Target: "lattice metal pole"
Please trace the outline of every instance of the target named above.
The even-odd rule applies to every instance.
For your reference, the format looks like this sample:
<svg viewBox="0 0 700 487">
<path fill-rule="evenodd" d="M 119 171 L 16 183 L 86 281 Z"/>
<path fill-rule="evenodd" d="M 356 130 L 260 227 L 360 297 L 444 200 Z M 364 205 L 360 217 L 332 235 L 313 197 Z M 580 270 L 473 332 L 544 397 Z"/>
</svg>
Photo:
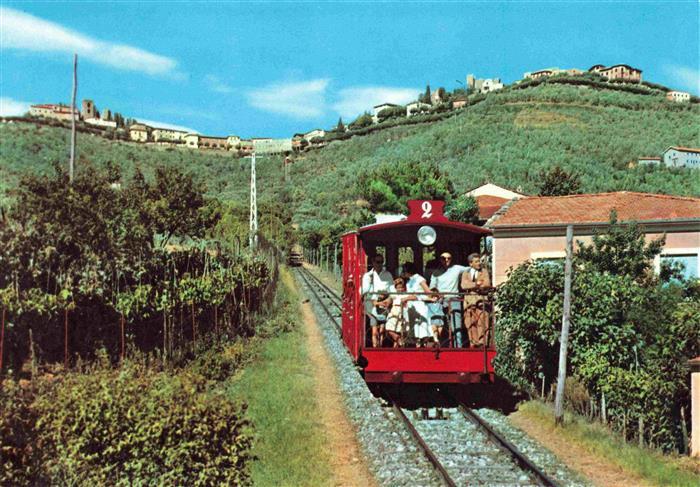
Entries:
<svg viewBox="0 0 700 487">
<path fill-rule="evenodd" d="M 258 226 L 257 203 L 256 178 L 256 155 L 253 151 L 251 159 L 251 169 L 250 192 L 250 208 L 249 231 L 249 245 L 251 249 L 255 249 L 257 247 L 258 239 Z"/>
</svg>

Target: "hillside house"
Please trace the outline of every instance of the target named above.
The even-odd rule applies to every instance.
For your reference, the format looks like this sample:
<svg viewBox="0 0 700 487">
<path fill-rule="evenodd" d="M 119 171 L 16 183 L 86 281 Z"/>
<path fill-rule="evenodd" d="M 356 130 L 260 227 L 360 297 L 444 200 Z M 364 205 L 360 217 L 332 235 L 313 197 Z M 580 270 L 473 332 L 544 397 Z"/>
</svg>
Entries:
<svg viewBox="0 0 700 487">
<path fill-rule="evenodd" d="M 130 140 L 138 142 L 148 142 L 151 137 L 152 127 L 140 123 L 136 123 L 129 126 L 129 134 Z"/>
<path fill-rule="evenodd" d="M 69 121 L 72 119 L 72 112 L 71 107 L 60 104 L 38 104 L 36 105 L 31 105 L 29 111 L 30 116 Z M 80 112 L 76 109 L 74 113 L 76 120 L 80 120 Z"/>
<path fill-rule="evenodd" d="M 198 148 L 202 149 L 227 150 L 227 138 L 225 137 L 206 136 L 200 135 L 198 138 Z"/>
<path fill-rule="evenodd" d="M 289 154 L 292 150 L 292 143 L 291 138 L 282 139 L 264 138 L 253 138 L 252 141 L 255 154 L 265 154 L 269 155 L 284 154 Z"/>
<path fill-rule="evenodd" d="M 431 103 L 434 105 L 438 105 L 444 101 L 444 91 L 440 90 L 435 90 L 437 91 L 432 92 L 430 96 Z"/>
<path fill-rule="evenodd" d="M 241 142 L 241 138 L 235 135 L 231 135 L 227 137 L 227 146 L 228 150 L 238 150 L 240 147 Z"/>
<path fill-rule="evenodd" d="M 311 142 L 311 140 L 317 137 L 321 138 L 325 136 L 326 132 L 325 130 L 316 128 L 304 134 L 303 135 L 303 139 L 304 137 L 307 141 Z"/>
<path fill-rule="evenodd" d="M 378 123 L 379 119 L 378 114 L 383 110 L 389 108 L 394 108 L 398 106 L 398 105 L 391 103 L 382 103 L 384 104 L 380 104 L 373 107 L 372 118 L 374 123 Z"/>
<path fill-rule="evenodd" d="M 406 116 L 408 117 L 421 113 L 419 112 L 428 111 L 431 107 L 431 105 L 419 101 L 415 101 L 406 105 Z"/>
<path fill-rule="evenodd" d="M 503 84 L 499 78 L 485 79 L 476 79 L 473 74 L 468 74 L 466 80 L 466 86 L 474 92 L 483 94 L 494 91 L 500 90 L 503 88 Z"/>
<path fill-rule="evenodd" d="M 661 163 L 661 157 L 653 156 L 640 156 L 637 161 L 639 165 L 657 165 Z"/>
<path fill-rule="evenodd" d="M 619 64 L 608 67 L 598 64 L 591 67 L 588 71 L 590 72 L 597 73 L 610 80 L 616 79 L 634 82 L 642 82 L 642 70 L 630 66 L 625 64 Z"/>
<path fill-rule="evenodd" d="M 308 144 L 308 140 L 305 139 L 303 133 L 295 133 L 292 137 L 291 142 L 292 150 L 298 152 L 302 150 Z"/>
<path fill-rule="evenodd" d="M 251 155 L 254 150 L 254 145 L 252 140 L 245 139 L 241 139 L 240 144 L 240 152 L 244 155 Z"/>
<path fill-rule="evenodd" d="M 184 135 L 182 140 L 187 148 L 196 149 L 198 148 L 199 144 L 199 134 L 193 133 L 188 133 Z"/>
<path fill-rule="evenodd" d="M 87 118 L 84 120 L 86 124 L 97 126 L 105 128 L 111 128 L 116 129 L 117 125 L 115 121 L 107 120 L 103 118 Z"/>
<path fill-rule="evenodd" d="M 700 169 L 700 148 L 675 147 L 673 146 L 665 150 L 662 155 L 664 164 L 669 167 L 685 167 L 697 169 Z"/>
<path fill-rule="evenodd" d="M 483 224 L 497 212 L 507 203 L 512 200 L 527 197 L 526 195 L 512 191 L 490 183 L 488 183 L 466 192 L 466 196 L 471 196 L 475 198 L 479 209 L 479 224 Z"/>
<path fill-rule="evenodd" d="M 574 76 L 583 74 L 583 71 L 576 68 L 565 69 L 561 69 L 557 67 L 552 67 L 533 72 L 528 72 L 524 73 L 523 78 L 526 79 L 537 79 L 542 77 L 558 75 L 564 74 Z"/>
<path fill-rule="evenodd" d="M 681 103 L 690 102 L 690 93 L 686 92 L 676 91 L 670 91 L 666 94 L 666 98 L 670 101 Z"/>
<path fill-rule="evenodd" d="M 462 108 L 468 105 L 468 100 L 465 96 L 464 98 L 457 98 L 453 100 L 452 105 L 453 108 L 456 109 Z"/>
<path fill-rule="evenodd" d="M 493 232 L 492 258 L 494 286 L 507 280 L 507 271 L 529 260 L 562 260 L 565 256 L 565 237 L 567 225 L 572 224 L 574 228 L 574 239 L 589 244 L 596 231 L 604 231 L 609 225 L 610 212 L 615 209 L 621 222 L 638 222 L 648 242 L 666 233 L 666 241 L 661 255 L 656 258 L 654 265 L 657 272 L 664 263 L 680 263 L 684 265 L 686 277 L 699 277 L 700 271 L 698 256 L 700 252 L 700 198 L 681 197 L 623 191 L 619 192 L 552 197 L 531 197 L 513 201 L 486 223 Z"/>
<path fill-rule="evenodd" d="M 155 142 L 162 143 L 164 142 L 169 143 L 182 143 L 187 132 L 179 130 L 164 128 L 158 128 L 152 129 L 152 137 Z"/>
</svg>

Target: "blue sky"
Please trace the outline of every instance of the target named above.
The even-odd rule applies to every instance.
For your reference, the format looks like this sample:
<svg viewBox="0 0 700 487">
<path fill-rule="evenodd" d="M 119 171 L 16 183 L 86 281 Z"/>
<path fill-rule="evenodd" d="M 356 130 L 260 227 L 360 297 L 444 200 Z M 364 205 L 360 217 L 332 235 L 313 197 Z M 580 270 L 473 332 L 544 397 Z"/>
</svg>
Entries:
<svg viewBox="0 0 700 487">
<path fill-rule="evenodd" d="M 410 102 L 429 82 L 433 89 L 442 86 L 451 90 L 471 72 L 480 77 L 500 77 L 506 84 L 521 78 L 524 72 L 553 66 L 586 69 L 594 64 L 625 63 L 643 69 L 643 79 L 699 94 L 699 5 L 698 1 L 633 2 L 455 2 L 451 3 L 345 2 L 161 2 L 129 1 L 15 2 L 3 0 L 0 9 L 0 114 L 26 111 L 29 103 L 70 102 L 72 52 L 79 53 L 79 99 L 92 98 L 100 109 L 106 107 L 141 120 L 179 125 L 207 134 L 284 137 L 314 128 L 334 126 L 341 114 L 346 123 L 379 102 Z"/>
</svg>

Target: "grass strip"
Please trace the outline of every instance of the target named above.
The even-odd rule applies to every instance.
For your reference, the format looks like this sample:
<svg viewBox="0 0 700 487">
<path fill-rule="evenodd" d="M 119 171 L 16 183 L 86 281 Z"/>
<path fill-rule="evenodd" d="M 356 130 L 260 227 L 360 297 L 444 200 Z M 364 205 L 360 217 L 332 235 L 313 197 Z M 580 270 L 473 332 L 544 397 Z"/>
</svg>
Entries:
<svg viewBox="0 0 700 487">
<path fill-rule="evenodd" d="M 258 486 L 269 486 L 328 485 L 331 481 L 331 471 L 329 465 L 329 455 L 325 448 L 325 438 L 315 397 L 315 384 L 313 374 L 309 367 L 305 335 L 300 325 L 301 319 L 299 304 L 300 299 L 288 270 L 281 268 L 281 283 L 277 300 L 280 314 L 274 321 L 284 320 L 289 325 L 289 330 L 264 342 L 258 355 L 234 381 L 229 390 L 229 395 L 235 399 L 244 399 L 248 404 L 248 414 L 255 427 L 254 461 L 251 466 L 252 484 Z"/>
<path fill-rule="evenodd" d="M 658 485 L 692 487 L 700 485 L 700 463 L 688 457 L 670 456 L 625 442 L 618 436 L 603 425 L 589 422 L 577 415 L 565 413 L 565 427 L 557 429 L 558 434 L 627 471 L 635 474 L 649 482 Z M 547 428 L 554 428 L 554 414 L 551 406 L 540 401 L 530 401 L 519 406 L 519 413 Z"/>
</svg>

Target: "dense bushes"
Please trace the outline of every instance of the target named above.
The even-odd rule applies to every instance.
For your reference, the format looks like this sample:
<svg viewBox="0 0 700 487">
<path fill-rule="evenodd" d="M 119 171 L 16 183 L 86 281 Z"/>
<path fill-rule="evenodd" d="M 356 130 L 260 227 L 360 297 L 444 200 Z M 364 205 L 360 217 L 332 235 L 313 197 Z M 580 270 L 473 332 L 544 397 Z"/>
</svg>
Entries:
<svg viewBox="0 0 700 487">
<path fill-rule="evenodd" d="M 186 345 L 208 332 L 226 332 L 229 336 L 250 334 L 246 315 L 257 310 L 274 289 L 271 260 L 243 255 L 217 243 L 202 240 L 217 219 L 203 196 L 203 189 L 191 177 L 171 168 L 156 168 L 154 181 L 149 183 L 138 171 L 131 181 L 115 188 L 119 173 L 113 170 L 84 172 L 70 185 L 61 170 L 51 177 L 26 176 L 17 191 L 16 210 L 11 210 L 0 228 L 0 309 L 5 313 L 7 361 L 2 364 L 18 374 L 22 363 L 32 354 L 36 360 L 71 362 L 75 356 L 90 358 L 96 349 L 105 346 L 115 361 L 130 345 L 146 352 L 160 347 L 167 358 L 186 352 Z"/>
<path fill-rule="evenodd" d="M 237 485 L 247 482 L 249 451 L 252 439 L 243 404 L 236 404 L 208 387 L 205 378 L 188 369 L 174 375 L 127 361 L 119 370 L 113 370 L 103 364 L 92 367 L 86 372 L 36 378 L 31 385 L 4 381 L 2 395 L 1 423 L 3 464 L 0 481 L 17 485 L 53 484 L 74 485 L 131 485 L 145 482 L 156 485 Z"/>
<path fill-rule="evenodd" d="M 685 287 L 657 280 L 640 263 L 659 251 L 658 244 L 643 246 L 643 239 L 630 229 L 622 230 L 616 225 L 595 249 L 585 248 L 577 256 L 572 286 L 572 321 L 569 348 L 569 374 L 585 386 L 588 395 L 599 404 L 605 399 L 608 421 L 630 439 L 642 428 L 644 441 L 667 450 L 684 450 L 681 420 L 681 407 L 689 419 L 688 360 L 700 354 L 700 300 L 688 282 Z M 563 300 L 563 266 L 559 264 L 528 262 L 512 271 L 507 282 L 499 288 L 497 296 L 499 313 L 496 330 L 496 341 L 499 352 L 495 362 L 496 372 L 529 391 L 538 390 L 542 380 L 551 385 L 556 379 Z"/>
</svg>

